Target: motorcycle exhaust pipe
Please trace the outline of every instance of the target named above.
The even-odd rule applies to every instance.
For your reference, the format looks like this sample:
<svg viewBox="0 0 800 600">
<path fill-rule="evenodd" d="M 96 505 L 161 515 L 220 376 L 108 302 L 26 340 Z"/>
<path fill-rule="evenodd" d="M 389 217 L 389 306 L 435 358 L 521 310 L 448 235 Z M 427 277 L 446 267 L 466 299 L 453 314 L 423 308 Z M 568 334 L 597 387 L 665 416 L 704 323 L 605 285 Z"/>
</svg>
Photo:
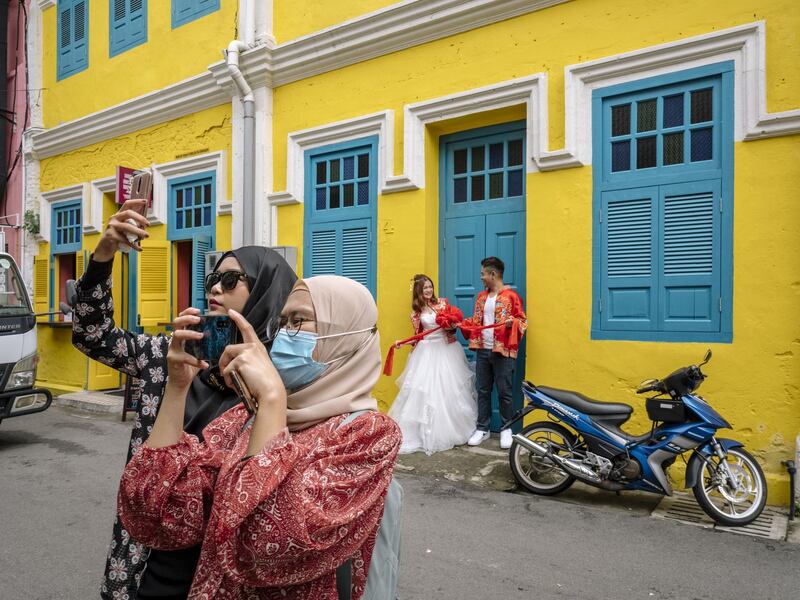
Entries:
<svg viewBox="0 0 800 600">
<path fill-rule="evenodd" d="M 552 453 L 549 448 L 531 440 L 520 434 L 514 434 L 513 439 L 519 444 L 538 456 L 549 459 L 558 466 L 572 475 L 581 479 L 597 484 L 603 480 L 594 471 L 579 461 L 565 458 L 557 454 Z"/>
</svg>

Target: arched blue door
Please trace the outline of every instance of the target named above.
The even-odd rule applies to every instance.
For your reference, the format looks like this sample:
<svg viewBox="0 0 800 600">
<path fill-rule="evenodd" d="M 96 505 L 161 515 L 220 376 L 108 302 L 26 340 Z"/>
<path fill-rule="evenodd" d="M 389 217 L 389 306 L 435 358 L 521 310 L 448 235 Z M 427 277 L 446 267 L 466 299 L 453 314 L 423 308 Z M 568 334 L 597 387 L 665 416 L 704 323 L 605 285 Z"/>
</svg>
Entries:
<svg viewBox="0 0 800 600">
<path fill-rule="evenodd" d="M 466 316 L 472 316 L 475 298 L 483 288 L 480 279 L 480 261 L 487 256 L 496 256 L 505 262 L 504 282 L 515 289 L 525 301 L 526 281 L 525 254 L 525 121 L 466 131 L 443 137 L 440 146 L 440 225 L 443 232 L 440 259 L 440 293 L 461 309 Z M 518 356 L 514 389 L 514 410 L 522 406 L 521 382 L 524 377 L 525 347 L 524 339 Z M 491 430 L 498 431 L 501 423 L 497 402 L 494 396 Z M 459 336 L 470 361 L 475 361 L 474 352 L 467 350 L 465 340 Z"/>
</svg>

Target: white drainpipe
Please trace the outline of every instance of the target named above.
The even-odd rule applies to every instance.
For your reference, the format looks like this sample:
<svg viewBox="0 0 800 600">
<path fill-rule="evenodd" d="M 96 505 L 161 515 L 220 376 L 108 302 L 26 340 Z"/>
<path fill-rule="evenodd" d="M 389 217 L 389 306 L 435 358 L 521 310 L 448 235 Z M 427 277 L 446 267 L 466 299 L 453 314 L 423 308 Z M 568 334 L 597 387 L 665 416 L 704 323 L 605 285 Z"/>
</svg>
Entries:
<svg viewBox="0 0 800 600">
<path fill-rule="evenodd" d="M 243 103 L 244 120 L 243 125 L 243 184 L 242 241 L 243 245 L 254 245 L 255 208 L 255 100 L 253 92 L 241 71 L 239 67 L 239 54 L 253 46 L 241 40 L 233 40 L 229 45 L 225 54 L 227 69 Z M 245 39 L 253 39 L 254 9 L 253 0 L 248 0 L 245 5 L 245 22 L 242 28 Z"/>
</svg>

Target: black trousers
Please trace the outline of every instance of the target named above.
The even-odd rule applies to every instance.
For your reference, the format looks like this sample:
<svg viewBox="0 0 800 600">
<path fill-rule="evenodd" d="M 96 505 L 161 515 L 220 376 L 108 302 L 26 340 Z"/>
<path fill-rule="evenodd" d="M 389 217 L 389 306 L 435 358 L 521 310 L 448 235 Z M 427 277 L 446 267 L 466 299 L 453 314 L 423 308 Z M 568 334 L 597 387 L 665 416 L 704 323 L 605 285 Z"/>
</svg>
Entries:
<svg viewBox="0 0 800 600">
<path fill-rule="evenodd" d="M 498 353 L 485 349 L 477 350 L 476 366 L 476 382 L 478 398 L 477 430 L 489 431 L 491 418 L 491 402 L 492 388 L 496 386 L 498 394 L 500 414 L 505 422 L 513 416 L 513 406 L 512 399 L 514 374 L 516 362 L 516 358 L 505 357 Z"/>
</svg>

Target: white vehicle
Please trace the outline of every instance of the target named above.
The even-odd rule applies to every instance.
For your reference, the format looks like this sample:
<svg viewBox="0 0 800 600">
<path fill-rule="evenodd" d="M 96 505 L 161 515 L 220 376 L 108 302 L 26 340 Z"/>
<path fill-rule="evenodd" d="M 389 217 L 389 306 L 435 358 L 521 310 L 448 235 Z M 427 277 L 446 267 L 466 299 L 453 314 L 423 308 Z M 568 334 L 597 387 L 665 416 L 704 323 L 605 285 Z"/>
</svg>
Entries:
<svg viewBox="0 0 800 600">
<path fill-rule="evenodd" d="M 4 419 L 44 411 L 49 407 L 53 397 L 48 389 L 35 389 L 37 365 L 39 360 L 37 349 L 36 317 L 32 308 L 30 299 L 14 259 L 8 254 L 0 253 L 0 422 Z"/>
</svg>

